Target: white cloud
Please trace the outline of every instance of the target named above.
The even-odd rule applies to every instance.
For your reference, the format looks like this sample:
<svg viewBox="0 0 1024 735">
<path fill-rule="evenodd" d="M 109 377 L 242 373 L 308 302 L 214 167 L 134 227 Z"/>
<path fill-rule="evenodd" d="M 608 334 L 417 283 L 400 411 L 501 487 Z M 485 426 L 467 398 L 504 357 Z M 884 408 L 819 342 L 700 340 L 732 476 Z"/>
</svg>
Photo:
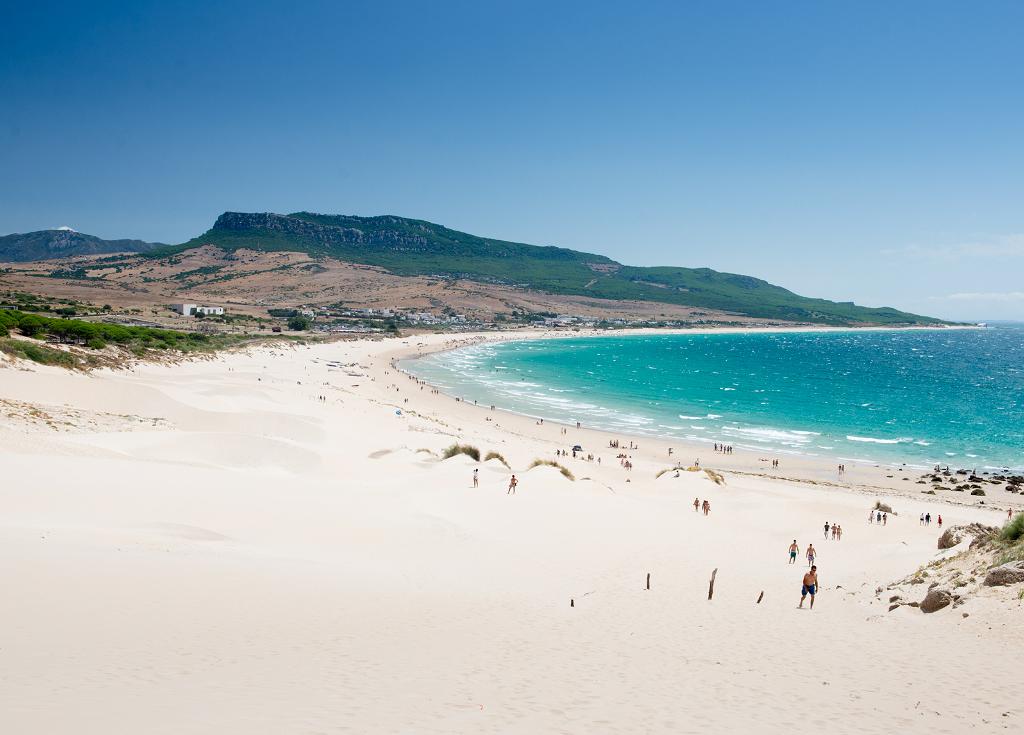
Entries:
<svg viewBox="0 0 1024 735">
<path fill-rule="evenodd" d="M 921 258 L 943 261 L 953 261 L 965 259 L 1024 257 L 1024 234 L 1008 234 L 982 241 L 968 242 L 942 246 L 933 246 L 911 245 L 901 248 L 885 249 L 880 252 L 884 255 L 890 255 Z"/>
<path fill-rule="evenodd" d="M 1015 291 L 1013 292 L 963 292 L 955 293 L 944 296 L 937 296 L 929 297 L 933 300 L 964 301 L 975 302 L 975 301 L 998 303 L 1024 302 L 1024 291 Z"/>
</svg>

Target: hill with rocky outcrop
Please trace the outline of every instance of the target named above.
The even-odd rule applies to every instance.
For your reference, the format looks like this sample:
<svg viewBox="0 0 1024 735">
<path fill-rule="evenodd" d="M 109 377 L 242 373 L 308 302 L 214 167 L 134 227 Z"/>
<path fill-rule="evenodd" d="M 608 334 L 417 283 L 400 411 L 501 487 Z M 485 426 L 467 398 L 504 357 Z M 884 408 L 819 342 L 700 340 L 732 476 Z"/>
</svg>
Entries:
<svg viewBox="0 0 1024 735">
<path fill-rule="evenodd" d="M 940 320 L 887 308 L 866 308 L 852 303 L 805 297 L 757 278 L 702 268 L 629 266 L 600 255 L 551 246 L 539 246 L 480 237 L 424 221 L 392 216 L 362 217 L 301 212 L 290 214 L 225 212 L 208 232 L 175 249 L 183 250 L 209 244 L 228 250 L 241 249 L 302 252 L 317 256 L 329 256 L 343 261 L 381 267 L 396 275 L 462 279 L 564 295 L 660 303 L 721 311 L 754 318 L 841 325 L 914 325 L 941 324 Z"/>
</svg>

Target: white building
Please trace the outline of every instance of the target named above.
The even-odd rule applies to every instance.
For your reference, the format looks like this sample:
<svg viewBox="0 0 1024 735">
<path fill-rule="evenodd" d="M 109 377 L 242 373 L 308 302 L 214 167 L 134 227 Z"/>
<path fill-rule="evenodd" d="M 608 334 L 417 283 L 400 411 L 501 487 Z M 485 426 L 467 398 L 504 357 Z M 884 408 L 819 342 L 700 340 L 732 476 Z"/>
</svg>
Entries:
<svg viewBox="0 0 1024 735">
<path fill-rule="evenodd" d="M 171 307 L 179 313 L 185 316 L 192 316 L 197 314 L 210 315 L 224 315 L 224 307 L 207 306 L 195 304 L 186 304 L 175 304 Z"/>
</svg>

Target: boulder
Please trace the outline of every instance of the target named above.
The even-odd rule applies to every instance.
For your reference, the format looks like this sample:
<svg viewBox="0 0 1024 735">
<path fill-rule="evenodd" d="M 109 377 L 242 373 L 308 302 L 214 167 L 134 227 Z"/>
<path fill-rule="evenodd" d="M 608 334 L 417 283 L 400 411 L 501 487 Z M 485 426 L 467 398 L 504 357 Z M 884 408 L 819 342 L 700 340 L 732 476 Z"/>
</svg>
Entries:
<svg viewBox="0 0 1024 735">
<path fill-rule="evenodd" d="M 1024 561 L 1018 561 L 1004 564 L 988 571 L 983 583 L 986 586 L 1002 586 L 1020 583 L 1024 582 Z"/>
<path fill-rule="evenodd" d="M 985 496 L 986 494 L 984 490 L 980 488 L 976 488 L 972 490 L 970 494 L 973 496 Z"/>
<path fill-rule="evenodd" d="M 952 603 L 953 599 L 950 593 L 937 587 L 929 590 L 927 594 L 920 604 L 921 611 L 925 613 L 932 613 L 942 609 L 948 606 Z"/>
</svg>

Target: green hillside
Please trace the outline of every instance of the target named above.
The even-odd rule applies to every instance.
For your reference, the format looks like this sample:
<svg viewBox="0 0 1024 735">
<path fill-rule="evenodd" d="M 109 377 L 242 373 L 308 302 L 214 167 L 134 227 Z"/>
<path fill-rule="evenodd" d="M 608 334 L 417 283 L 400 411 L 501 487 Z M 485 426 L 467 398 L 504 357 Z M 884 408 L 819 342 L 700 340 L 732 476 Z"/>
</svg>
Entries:
<svg viewBox="0 0 1024 735">
<path fill-rule="evenodd" d="M 361 217 L 300 212 L 288 215 L 228 212 L 221 215 L 211 230 L 177 248 L 152 250 L 152 256 L 208 244 L 231 250 L 240 248 L 297 251 L 382 267 L 396 274 L 451 277 L 516 286 L 557 294 L 583 295 L 603 299 L 650 301 L 721 310 L 758 318 L 833 324 L 923 325 L 943 323 L 936 319 L 885 308 L 873 308 L 804 297 L 759 279 L 702 268 L 625 266 L 603 256 L 556 247 L 545 247 L 484 238 L 452 230 L 432 223 L 393 216 Z"/>
</svg>

